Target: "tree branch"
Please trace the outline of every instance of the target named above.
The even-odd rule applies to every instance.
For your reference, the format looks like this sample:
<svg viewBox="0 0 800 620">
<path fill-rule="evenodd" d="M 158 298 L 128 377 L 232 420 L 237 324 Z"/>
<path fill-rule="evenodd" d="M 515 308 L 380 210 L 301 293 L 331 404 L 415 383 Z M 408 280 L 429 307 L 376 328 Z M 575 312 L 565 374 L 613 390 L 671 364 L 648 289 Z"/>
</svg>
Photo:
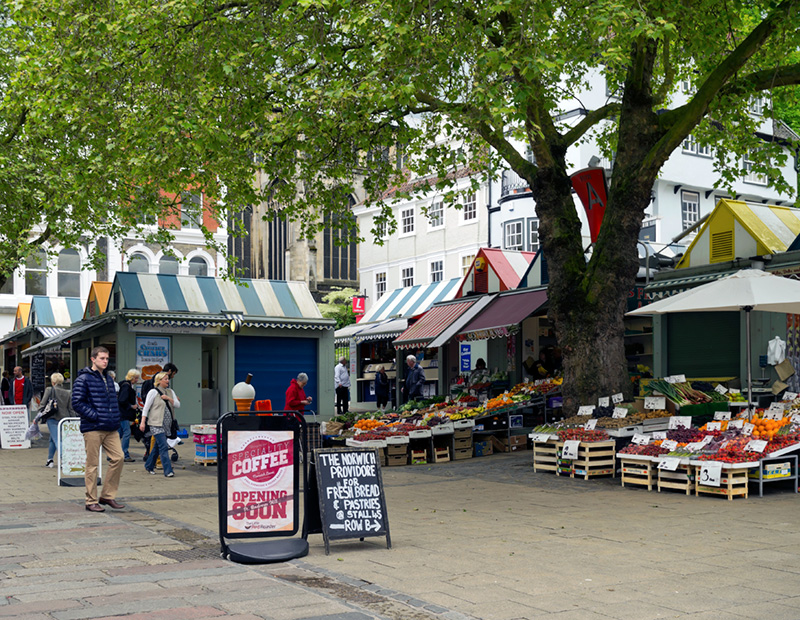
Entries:
<svg viewBox="0 0 800 620">
<path fill-rule="evenodd" d="M 600 121 L 618 114 L 621 110 L 621 104 L 617 103 L 610 103 L 591 111 L 576 125 L 564 135 L 564 140 L 567 146 L 571 145 L 578 141 L 584 134 Z"/>
<path fill-rule="evenodd" d="M 27 107 L 23 109 L 12 130 L 3 140 L 2 144 L 5 146 L 9 145 L 16 137 L 26 122 L 29 111 Z"/>
</svg>

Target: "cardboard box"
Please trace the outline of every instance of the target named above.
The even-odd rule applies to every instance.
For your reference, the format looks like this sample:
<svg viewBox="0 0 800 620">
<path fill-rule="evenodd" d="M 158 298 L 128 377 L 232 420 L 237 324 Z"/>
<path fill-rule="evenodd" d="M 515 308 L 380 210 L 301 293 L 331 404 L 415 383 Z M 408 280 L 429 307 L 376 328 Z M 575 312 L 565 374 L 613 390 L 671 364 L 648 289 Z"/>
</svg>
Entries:
<svg viewBox="0 0 800 620">
<path fill-rule="evenodd" d="M 516 445 L 510 445 L 509 447 L 509 451 L 512 452 L 520 451 L 524 450 L 528 450 L 528 448 L 527 444 L 520 444 Z"/>
<path fill-rule="evenodd" d="M 483 440 L 474 442 L 474 456 L 478 457 L 485 456 L 493 454 L 492 444 L 490 440 Z"/>
<path fill-rule="evenodd" d="M 500 453 L 509 451 L 508 448 L 508 444 L 506 438 L 500 438 L 494 435 L 490 435 L 490 439 L 492 446 L 493 452 L 497 452 Z"/>
<path fill-rule="evenodd" d="M 509 439 L 509 447 L 517 446 L 522 445 L 527 446 L 528 440 L 527 435 L 511 435 Z"/>
</svg>

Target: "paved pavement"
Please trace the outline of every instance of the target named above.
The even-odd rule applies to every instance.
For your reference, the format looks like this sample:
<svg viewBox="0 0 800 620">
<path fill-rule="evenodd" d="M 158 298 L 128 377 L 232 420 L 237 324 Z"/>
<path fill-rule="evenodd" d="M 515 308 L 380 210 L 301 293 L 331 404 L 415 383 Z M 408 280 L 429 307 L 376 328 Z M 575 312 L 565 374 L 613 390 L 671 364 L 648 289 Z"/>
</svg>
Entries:
<svg viewBox="0 0 800 620">
<path fill-rule="evenodd" d="M 532 471 L 530 451 L 448 463 L 383 469 L 393 548 L 387 551 L 384 538 L 331 542 L 331 555 L 325 556 L 322 535 L 311 535 L 309 556 L 282 564 L 243 566 L 222 560 L 218 554 L 215 468 L 192 464 L 193 444 L 180 445 L 181 456 L 174 479 L 146 475 L 141 461 L 125 464 L 119 498 L 127 509 L 96 514 L 83 510 L 83 488 L 57 487 L 55 470 L 44 468 L 44 440 L 32 449 L 0 453 L 0 617 L 73 619 L 118 617 L 168 619 L 226 617 L 235 619 L 308 620 L 431 620 L 551 618 L 562 620 L 677 618 L 706 619 L 800 619 L 800 533 L 797 527 L 800 496 L 782 484 L 766 490 L 765 497 L 733 500 L 621 488 L 618 479 L 572 480 Z"/>
</svg>

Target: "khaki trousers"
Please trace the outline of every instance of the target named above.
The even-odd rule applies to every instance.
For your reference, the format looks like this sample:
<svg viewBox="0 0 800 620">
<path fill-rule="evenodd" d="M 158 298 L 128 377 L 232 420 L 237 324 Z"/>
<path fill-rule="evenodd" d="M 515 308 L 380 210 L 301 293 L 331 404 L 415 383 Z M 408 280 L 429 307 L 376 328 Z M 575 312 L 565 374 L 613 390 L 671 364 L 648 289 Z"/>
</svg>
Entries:
<svg viewBox="0 0 800 620">
<path fill-rule="evenodd" d="M 98 503 L 97 484 L 97 475 L 100 450 L 101 446 L 110 459 L 108 471 L 104 477 L 103 484 L 102 499 L 115 500 L 123 466 L 124 455 L 121 446 L 119 433 L 116 429 L 112 431 L 90 431 L 83 434 L 85 444 L 86 456 L 85 481 L 86 493 L 85 503 L 89 505 Z"/>
</svg>

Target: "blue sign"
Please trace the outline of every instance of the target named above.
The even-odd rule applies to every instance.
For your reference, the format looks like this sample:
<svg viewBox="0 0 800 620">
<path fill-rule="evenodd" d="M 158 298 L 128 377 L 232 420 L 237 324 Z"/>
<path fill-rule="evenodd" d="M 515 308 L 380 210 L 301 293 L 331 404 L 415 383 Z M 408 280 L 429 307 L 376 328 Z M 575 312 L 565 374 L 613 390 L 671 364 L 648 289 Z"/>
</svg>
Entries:
<svg viewBox="0 0 800 620">
<path fill-rule="evenodd" d="M 461 372 L 468 372 L 472 369 L 471 360 L 471 344 L 466 344 L 462 343 L 460 346 L 460 361 L 461 359 L 460 368 Z"/>
</svg>

